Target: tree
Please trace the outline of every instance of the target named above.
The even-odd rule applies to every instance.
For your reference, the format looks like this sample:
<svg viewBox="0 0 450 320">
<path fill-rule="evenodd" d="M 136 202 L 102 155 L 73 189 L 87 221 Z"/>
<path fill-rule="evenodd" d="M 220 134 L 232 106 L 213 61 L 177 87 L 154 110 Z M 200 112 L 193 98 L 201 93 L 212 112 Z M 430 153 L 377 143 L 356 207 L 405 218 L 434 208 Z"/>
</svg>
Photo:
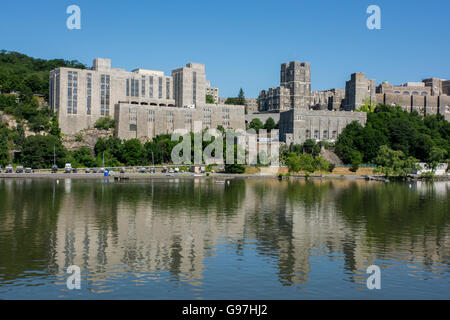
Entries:
<svg viewBox="0 0 450 320">
<path fill-rule="evenodd" d="M 302 146 L 302 148 L 303 152 L 316 156 L 320 153 L 320 145 L 317 143 L 312 139 L 307 139 Z"/>
<path fill-rule="evenodd" d="M 106 117 L 101 117 L 95 122 L 94 127 L 101 130 L 107 130 L 113 128 L 115 128 L 115 120 L 113 119 L 109 116 L 104 116 Z"/>
<path fill-rule="evenodd" d="M 206 99 L 205 99 L 207 104 L 215 104 L 215 100 L 213 96 L 213 95 L 210 94 L 206 94 Z"/>
<path fill-rule="evenodd" d="M 433 171 L 434 173 L 436 170 L 438 165 L 443 162 L 446 158 L 447 152 L 445 149 L 438 147 L 432 147 L 431 150 L 427 163 L 427 167 Z"/>
<path fill-rule="evenodd" d="M 144 153 L 143 147 L 141 143 L 138 139 L 129 139 L 131 140 L 126 140 L 123 144 L 121 150 L 121 156 L 120 161 L 128 165 L 134 166 L 139 165 L 143 163 L 143 159 Z"/>
<path fill-rule="evenodd" d="M 240 88 L 238 96 L 236 100 L 236 102 L 238 105 L 242 105 L 246 106 L 247 105 L 246 102 L 244 92 L 242 88 Z"/>
<path fill-rule="evenodd" d="M 54 156 L 54 147 L 55 149 L 57 165 L 63 167 L 67 152 L 61 142 L 57 137 L 49 135 L 47 136 L 39 135 L 35 135 L 25 138 L 21 154 L 20 154 L 18 159 L 15 160 L 19 162 L 22 161 L 23 165 L 32 168 L 50 168 L 53 164 Z"/>
<path fill-rule="evenodd" d="M 418 168 L 417 162 L 418 160 L 412 157 L 406 157 L 402 151 L 398 150 L 394 150 L 385 145 L 381 146 L 377 158 L 376 156 L 375 163 L 378 165 L 374 172 L 381 173 L 386 177 L 393 176 L 400 176 L 405 177 L 413 170 Z"/>
<path fill-rule="evenodd" d="M 351 169 L 349 169 L 353 172 L 356 172 L 359 168 L 362 162 L 362 154 L 358 151 L 353 151 L 351 154 Z"/>
<path fill-rule="evenodd" d="M 276 124 L 273 118 L 271 117 L 269 117 L 264 124 L 264 127 L 263 128 L 267 130 L 269 132 L 273 129 L 277 128 L 276 127 Z"/>
<path fill-rule="evenodd" d="M 253 119 L 252 119 L 249 125 L 249 128 L 253 129 L 258 133 L 260 132 L 258 131 L 264 128 L 264 126 L 260 119 L 256 118 L 255 118 Z"/>
</svg>

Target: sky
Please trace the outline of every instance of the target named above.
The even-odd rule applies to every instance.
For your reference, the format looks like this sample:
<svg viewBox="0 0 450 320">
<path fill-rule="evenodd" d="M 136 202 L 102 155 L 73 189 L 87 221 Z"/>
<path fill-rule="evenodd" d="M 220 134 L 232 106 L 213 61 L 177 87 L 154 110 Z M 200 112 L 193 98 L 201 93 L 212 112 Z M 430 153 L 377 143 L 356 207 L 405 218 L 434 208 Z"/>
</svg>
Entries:
<svg viewBox="0 0 450 320">
<path fill-rule="evenodd" d="M 219 88 L 221 97 L 236 96 L 241 86 L 247 97 L 257 97 L 260 90 L 280 85 L 280 63 L 297 60 L 311 63 L 311 90 L 323 90 L 344 87 L 352 72 L 362 72 L 379 83 L 386 81 L 397 84 L 433 77 L 450 79 L 450 0 L 417 1 L 413 0 L 353 0 L 329 1 L 321 0 L 307 1 L 299 0 L 271 1 L 236 0 L 220 1 L 214 0 L 168 1 L 157 0 L 125 1 L 88 0 L 4 1 L 0 7 L 0 49 L 20 52 L 37 58 L 78 60 L 91 67 L 94 57 L 110 58 L 113 67 L 131 70 L 138 68 L 161 70 L 170 75 L 172 70 L 191 62 L 203 63 L 212 86 Z M 69 30 L 65 24 L 69 16 L 66 12 L 68 5 L 78 5 L 81 10 L 81 30 Z M 369 5 L 378 5 L 381 10 L 381 30 L 369 30 L 365 24 L 370 15 L 366 11 Z"/>
</svg>

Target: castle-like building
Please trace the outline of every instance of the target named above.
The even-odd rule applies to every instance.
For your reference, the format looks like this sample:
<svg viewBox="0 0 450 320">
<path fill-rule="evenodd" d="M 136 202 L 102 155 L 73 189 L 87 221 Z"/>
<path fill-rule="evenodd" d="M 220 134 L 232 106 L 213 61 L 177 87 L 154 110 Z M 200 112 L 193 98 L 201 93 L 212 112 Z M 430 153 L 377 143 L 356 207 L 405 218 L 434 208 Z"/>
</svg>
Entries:
<svg viewBox="0 0 450 320">
<path fill-rule="evenodd" d="M 189 63 L 184 67 L 173 70 L 170 76 L 161 71 L 145 69 L 136 69 L 130 72 L 112 67 L 109 59 L 96 58 L 91 69 L 58 68 L 50 72 L 50 83 L 49 102 L 53 112 L 58 112 L 59 121 L 63 134 L 73 134 L 84 129 L 91 128 L 100 117 L 111 116 L 116 120 L 116 132 L 119 137 L 124 139 L 145 137 L 150 139 L 161 133 L 171 133 L 178 129 L 194 131 L 194 121 L 201 121 L 203 128 L 214 128 L 219 127 L 245 130 L 245 123 L 257 117 L 264 121 L 270 116 L 279 122 L 279 139 L 288 144 L 297 144 L 309 139 L 334 141 L 349 122 L 357 121 L 364 125 L 366 121 L 366 112 L 355 112 L 365 104 L 383 103 L 390 105 L 399 105 L 407 111 L 417 111 L 420 115 L 441 114 L 450 121 L 450 80 L 432 78 L 417 82 L 396 86 L 384 82 L 377 87 L 375 79 L 367 79 L 364 73 L 353 73 L 343 89 L 335 88 L 323 91 L 311 91 L 311 63 L 295 61 L 281 64 L 280 77 L 280 86 L 260 91 L 258 99 L 247 99 L 247 106 L 226 105 L 224 98 L 219 98 L 219 89 L 212 87 L 206 77 L 205 65 L 196 63 Z M 212 104 L 206 103 L 206 94 L 211 95 L 216 103 Z"/>
</svg>

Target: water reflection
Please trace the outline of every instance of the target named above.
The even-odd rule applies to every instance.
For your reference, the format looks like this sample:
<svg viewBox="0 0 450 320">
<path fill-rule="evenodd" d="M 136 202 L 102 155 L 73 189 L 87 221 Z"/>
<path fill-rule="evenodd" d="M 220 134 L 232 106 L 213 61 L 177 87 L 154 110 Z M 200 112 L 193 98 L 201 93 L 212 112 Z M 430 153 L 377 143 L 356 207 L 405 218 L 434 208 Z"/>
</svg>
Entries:
<svg viewBox="0 0 450 320">
<path fill-rule="evenodd" d="M 448 283 L 450 257 L 449 202 L 450 183 L 430 183 L 389 184 L 369 183 L 362 181 L 292 181 L 231 179 L 230 183 L 219 184 L 203 179 L 142 180 L 120 183 L 88 180 L 7 180 L 0 181 L 0 295 L 7 298 L 1 287 L 22 286 L 22 280 L 30 280 L 27 284 L 46 284 L 53 281 L 64 291 L 65 269 L 74 263 L 83 270 L 89 291 L 94 293 L 120 291 L 116 285 L 126 278 L 137 286 L 160 281 L 175 284 L 170 288 L 183 297 L 183 290 L 176 287 L 186 283 L 191 289 L 205 290 L 234 279 L 242 279 L 242 288 L 260 285 L 259 276 L 264 279 L 275 278 L 280 287 L 307 287 L 319 298 L 324 289 L 319 282 L 313 281 L 315 271 L 327 261 L 342 271 L 335 278 L 359 288 L 365 286 L 366 267 L 377 262 L 382 268 L 402 266 L 408 269 L 409 276 L 424 279 L 436 278 Z M 224 255 L 231 256 L 218 267 L 215 262 Z M 268 286 L 275 296 L 279 289 L 273 284 Z M 247 270 L 246 266 L 260 265 L 262 269 Z M 217 269 L 212 283 L 209 274 Z M 249 249 L 256 257 L 249 257 Z"/>
</svg>

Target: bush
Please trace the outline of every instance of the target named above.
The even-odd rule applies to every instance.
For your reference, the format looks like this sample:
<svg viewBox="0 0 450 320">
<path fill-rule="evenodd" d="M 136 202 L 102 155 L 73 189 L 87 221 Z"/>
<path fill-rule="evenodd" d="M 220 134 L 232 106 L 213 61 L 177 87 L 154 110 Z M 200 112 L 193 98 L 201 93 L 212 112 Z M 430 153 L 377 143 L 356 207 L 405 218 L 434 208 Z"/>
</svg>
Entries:
<svg viewBox="0 0 450 320">
<path fill-rule="evenodd" d="M 106 117 L 101 117 L 95 122 L 94 127 L 97 129 L 104 130 L 108 130 L 114 128 L 115 128 L 115 120 L 113 119 L 109 116 L 104 116 Z"/>
</svg>

